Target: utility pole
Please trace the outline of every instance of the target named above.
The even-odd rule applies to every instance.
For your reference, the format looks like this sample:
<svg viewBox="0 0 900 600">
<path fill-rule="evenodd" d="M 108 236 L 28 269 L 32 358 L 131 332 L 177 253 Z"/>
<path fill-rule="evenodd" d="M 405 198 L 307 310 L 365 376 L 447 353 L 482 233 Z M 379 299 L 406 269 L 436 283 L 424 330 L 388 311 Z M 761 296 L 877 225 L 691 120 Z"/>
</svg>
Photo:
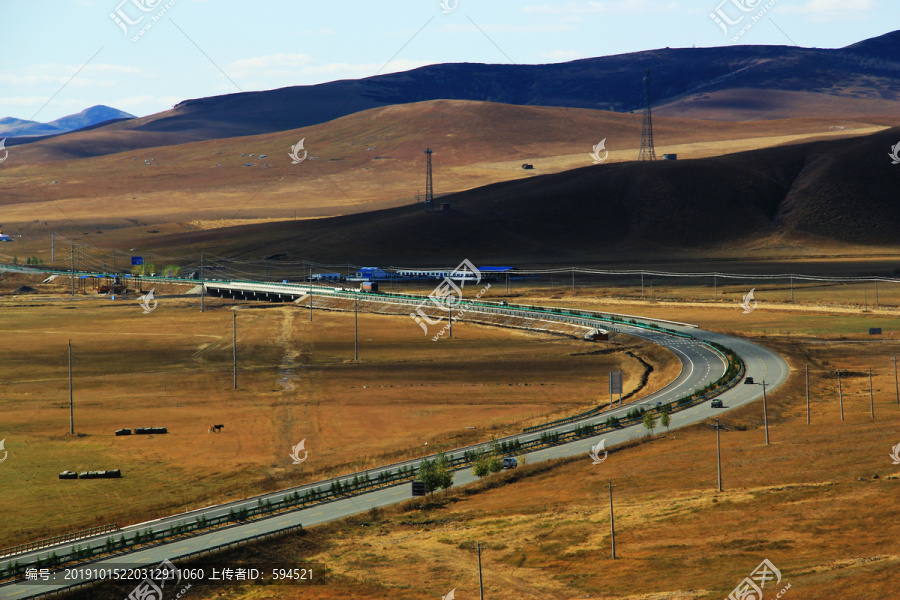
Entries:
<svg viewBox="0 0 900 600">
<path fill-rule="evenodd" d="M 200 265 L 200 275 L 201 297 L 201 312 L 204 312 L 205 288 L 204 273 L 204 266 L 203 253 L 201 250 Z"/>
<path fill-rule="evenodd" d="M 869 371 L 870 396 L 870 416 L 874 419 L 874 402 L 873 391 L 872 374 L 872 370 L 870 366 Z"/>
<path fill-rule="evenodd" d="M 805 365 L 806 377 L 806 407 L 807 425 L 811 424 L 810 423 L 810 404 L 809 381 L 809 365 L 807 364 Z"/>
<path fill-rule="evenodd" d="M 453 321 L 452 314 L 452 303 L 449 303 L 448 306 L 449 313 L 448 314 L 449 316 L 448 321 L 449 333 L 448 337 L 452 339 L 452 325 Z"/>
<path fill-rule="evenodd" d="M 69 384 L 70 408 L 70 435 L 74 435 L 74 414 L 73 391 L 72 362 L 72 351 L 71 338 L 68 343 L 68 362 Z"/>
<path fill-rule="evenodd" d="M 717 456 L 718 480 L 718 491 L 721 492 L 723 491 L 722 480 L 721 455 L 720 446 L 720 429 L 719 420 L 717 417 L 716 422 L 716 434 Z"/>
<path fill-rule="evenodd" d="M 837 373 L 838 377 L 839 395 L 840 411 L 841 417 L 841 421 L 844 421 L 844 416 L 842 396 L 841 377 L 841 372 L 839 368 Z"/>
<path fill-rule="evenodd" d="M 615 534 L 614 517 L 613 504 L 613 500 L 612 491 L 613 487 L 611 483 L 611 479 L 608 480 L 609 489 L 610 511 L 611 535 L 612 559 L 616 559 Z"/>
<path fill-rule="evenodd" d="M 71 279 L 71 294 L 74 298 L 75 294 L 75 261 L 74 244 L 70 243 L 71 265 L 71 270 L 72 274 Z"/>
<path fill-rule="evenodd" d="M 313 320 L 313 299 L 312 290 L 310 290 L 308 296 L 309 294 L 309 319 L 311 323 Z"/>
<path fill-rule="evenodd" d="M 767 414 L 767 403 L 766 390 L 767 384 L 764 380 L 762 383 L 764 394 L 763 402 L 764 412 L 764 418 L 765 434 L 766 446 L 770 445 L 769 444 L 769 434 Z"/>
<path fill-rule="evenodd" d="M 479 580 L 480 596 L 481 600 L 484 600 L 483 577 L 482 574 L 481 549 L 480 546 L 480 542 L 477 542 L 478 560 L 479 576 Z"/>
<path fill-rule="evenodd" d="M 897 363 L 897 359 L 895 355 L 893 358 L 894 367 L 896 399 L 898 405 L 900 405 L 900 382 L 898 382 Z"/>
<path fill-rule="evenodd" d="M 510 290 L 510 276 L 508 272 L 506 275 L 506 293 L 509 294 Z"/>
<path fill-rule="evenodd" d="M 358 296 L 355 299 L 355 344 L 354 349 L 355 347 L 355 353 L 354 360 L 358 362 Z"/>
<path fill-rule="evenodd" d="M 233 389 L 237 390 L 237 377 L 236 354 L 236 312 L 233 312 Z"/>
</svg>

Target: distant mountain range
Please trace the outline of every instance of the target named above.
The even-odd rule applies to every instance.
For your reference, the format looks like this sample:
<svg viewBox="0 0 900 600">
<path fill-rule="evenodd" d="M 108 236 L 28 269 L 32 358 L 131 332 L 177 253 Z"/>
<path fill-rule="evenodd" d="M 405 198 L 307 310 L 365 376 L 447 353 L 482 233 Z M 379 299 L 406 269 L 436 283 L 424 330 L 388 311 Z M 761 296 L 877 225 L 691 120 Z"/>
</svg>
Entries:
<svg viewBox="0 0 900 600">
<path fill-rule="evenodd" d="M 61 134 L 115 120 L 136 118 L 134 115 L 103 105 L 97 105 L 71 115 L 46 123 L 8 117 L 0 119 L 0 138 L 9 137 L 43 136 Z"/>
<path fill-rule="evenodd" d="M 761 120 L 818 116 L 893 124 L 900 111 L 900 30 L 839 49 L 824 49 L 781 46 L 738 46 L 654 50 L 547 65 L 443 64 L 362 79 L 185 100 L 170 110 L 138 119 L 104 125 L 93 131 L 72 133 L 54 138 L 44 154 L 51 160 L 83 157 L 189 142 L 284 131 L 318 124 L 367 109 L 439 99 L 473 100 L 520 105 L 590 108 L 626 113 L 643 109 L 643 69 L 652 69 L 652 98 L 657 115 L 728 121 Z"/>
<path fill-rule="evenodd" d="M 216 128 L 235 136 L 285 130 L 321 123 L 364 109 L 438 99 L 476 100 L 510 104 L 588 108 L 619 112 L 639 111 L 644 107 L 643 69 L 652 69 L 652 101 L 665 116 L 689 116 L 697 118 L 696 104 L 702 105 L 708 120 L 746 120 L 809 116 L 900 115 L 900 30 L 841 49 L 816 49 L 782 46 L 739 46 L 687 49 L 665 49 L 543 65 L 444 64 L 428 66 L 406 72 L 368 78 L 184 101 L 140 127 L 145 131 L 180 131 L 194 129 L 200 135 L 214 135 Z M 778 99 L 803 94 L 804 101 L 785 113 L 779 110 Z M 825 112 L 816 111 L 820 104 Z"/>
</svg>

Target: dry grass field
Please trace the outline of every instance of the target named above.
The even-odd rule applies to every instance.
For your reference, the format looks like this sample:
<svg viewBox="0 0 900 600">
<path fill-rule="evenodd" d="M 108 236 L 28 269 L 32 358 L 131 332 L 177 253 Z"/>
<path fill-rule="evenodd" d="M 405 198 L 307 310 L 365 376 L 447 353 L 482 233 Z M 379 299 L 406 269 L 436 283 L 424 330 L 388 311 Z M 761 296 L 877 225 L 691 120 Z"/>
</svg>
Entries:
<svg viewBox="0 0 900 600">
<path fill-rule="evenodd" d="M 747 316 L 736 307 L 614 302 L 577 297 L 571 303 L 593 308 L 620 309 L 698 323 L 705 327 L 745 335 L 782 352 L 794 370 L 788 383 L 769 395 L 771 446 L 764 445 L 760 402 L 723 414 L 722 451 L 724 492 L 716 491 L 715 433 L 705 424 L 657 436 L 651 441 L 617 451 L 597 467 L 586 457 L 546 464 L 532 464 L 434 500 L 366 514 L 224 557 L 223 562 L 253 560 L 290 564 L 294 561 L 322 562 L 330 572 L 313 587 L 273 586 L 196 587 L 196 598 L 260 599 L 439 598 L 455 588 L 457 598 L 478 598 L 477 563 L 472 544 L 482 542 L 486 599 L 531 599 L 710 600 L 724 598 L 765 558 L 783 573 L 782 584 L 766 586 L 764 598 L 773 598 L 790 583 L 780 598 L 798 600 L 833 598 L 880 600 L 896 597 L 898 555 L 900 467 L 891 463 L 891 448 L 900 442 L 900 407 L 897 403 L 892 358 L 900 349 L 887 339 L 864 344 L 857 333 L 870 316 L 836 310 L 781 310 L 764 304 Z M 614 484 L 618 560 L 611 561 L 607 480 Z M 810 365 L 810 425 L 806 423 L 804 368 Z M 900 310 L 879 317 L 886 330 L 898 324 Z M 841 421 L 835 370 L 841 369 L 844 415 Z M 873 368 L 872 405 L 867 369 Z M 529 300 L 548 302 L 547 295 L 533 294 Z"/>
<path fill-rule="evenodd" d="M 635 161 L 640 145 L 641 116 L 583 109 L 510 105 L 452 100 L 442 100 L 372 109 L 319 125 L 270 134 L 180 144 L 83 159 L 46 161 L 41 143 L 19 147 L 4 165 L 4 176 L 0 184 L 3 224 L 28 238 L 53 230 L 65 235 L 103 230 L 135 228 L 129 234 L 143 233 L 148 225 L 176 224 L 184 232 L 193 221 L 334 216 L 410 204 L 424 185 L 424 146 L 435 146 L 435 192 L 440 195 L 507 180 L 558 172 L 592 164 L 591 147 L 606 137 L 610 162 Z M 811 140 L 853 137 L 881 131 L 887 126 L 836 118 L 801 118 L 764 121 L 730 122 L 659 117 L 656 123 L 657 153 L 677 153 L 683 158 L 701 158 Z M 293 166 L 287 150 L 303 138 L 311 158 Z M 83 144 L 96 143 L 95 132 L 82 132 Z M 534 163 L 534 171 L 522 170 L 522 162 Z"/>
<path fill-rule="evenodd" d="M 460 323 L 451 338 L 432 343 L 409 318 L 360 314 L 360 362 L 353 362 L 353 314 L 315 311 L 312 324 L 303 306 L 243 303 L 235 309 L 219 299 L 207 299 L 207 312 L 199 313 L 199 298 L 158 296 L 157 310 L 144 315 L 136 297 L 67 296 L 65 283 L 40 285 L 39 278 L 3 275 L 0 280 L 0 434 L 10 455 L 0 470 L 3 512 L 17 515 L 0 530 L 1 546 L 112 522 L 122 525 L 414 456 L 511 433 L 528 424 L 588 409 L 606 398 L 606 371 L 622 368 L 626 375 L 626 393 L 639 385 L 645 367 L 626 350 L 656 366 L 645 390 L 660 388 L 678 373 L 673 355 L 654 346 L 620 337 L 607 348 L 570 338 Z M 121 468 L 124 478 L 113 481 L 59 481 L 57 472 Z M 70 436 L 66 345 L 72 339 L 76 436 Z M 115 437 L 115 429 L 148 426 L 168 426 L 168 435 Z M 287 453 L 303 438 L 311 455 L 301 469 L 292 466 Z M 232 390 L 232 314 L 237 317 L 238 389 Z M 37 288 L 38 294 L 12 294 L 23 282 Z M 212 424 L 226 425 L 220 434 L 207 433 Z"/>
</svg>

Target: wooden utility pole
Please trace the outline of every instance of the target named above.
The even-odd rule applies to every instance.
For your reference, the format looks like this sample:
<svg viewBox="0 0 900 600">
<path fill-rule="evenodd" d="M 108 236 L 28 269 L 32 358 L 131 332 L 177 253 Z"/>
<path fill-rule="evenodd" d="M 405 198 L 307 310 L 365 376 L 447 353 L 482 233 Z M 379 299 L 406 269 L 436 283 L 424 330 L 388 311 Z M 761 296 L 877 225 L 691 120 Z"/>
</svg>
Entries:
<svg viewBox="0 0 900 600">
<path fill-rule="evenodd" d="M 896 401 L 899 406 L 900 404 L 900 382 L 898 382 L 897 361 L 896 355 L 893 358 L 894 367 L 895 381 Z"/>
<path fill-rule="evenodd" d="M 764 380 L 762 383 L 764 395 L 763 399 L 764 415 L 765 439 L 766 446 L 770 445 L 769 444 L 769 432 L 767 414 L 767 401 L 766 390 L 767 384 Z"/>
<path fill-rule="evenodd" d="M 313 299 L 312 290 L 310 290 L 308 296 L 309 294 L 309 319 L 311 323 L 313 320 Z"/>
<path fill-rule="evenodd" d="M 233 389 L 237 390 L 237 377 L 236 354 L 236 312 L 233 312 Z"/>
<path fill-rule="evenodd" d="M 72 361 L 72 351 L 71 338 L 68 342 L 68 362 L 69 384 L 70 410 L 70 435 L 74 435 L 74 414 L 73 391 Z"/>
<path fill-rule="evenodd" d="M 615 532 L 614 520 L 613 501 L 612 491 L 613 487 L 611 483 L 611 479 L 608 480 L 609 490 L 610 510 L 611 532 L 611 537 L 612 559 L 616 559 Z"/>
<path fill-rule="evenodd" d="M 839 368 L 837 374 L 838 377 L 839 395 L 840 413 L 841 417 L 841 421 L 844 421 L 844 415 L 842 395 L 841 378 L 841 372 Z"/>
<path fill-rule="evenodd" d="M 722 480 L 721 455 L 720 448 L 720 429 L 719 420 L 717 417 L 716 422 L 716 436 L 717 454 L 718 476 L 718 491 L 721 492 L 723 491 Z"/>
<path fill-rule="evenodd" d="M 201 312 L 204 312 L 205 288 L 204 273 L 204 266 L 203 253 L 201 250 L 200 267 L 200 275 L 201 297 Z"/>
<path fill-rule="evenodd" d="M 871 366 L 868 370 L 869 374 L 870 394 L 870 416 L 874 419 L 874 405 L 873 388 L 872 375 L 872 371 Z"/>
<path fill-rule="evenodd" d="M 448 306 L 449 314 L 448 312 L 449 317 L 448 320 L 449 334 L 448 338 L 452 338 L 452 325 L 453 321 L 452 314 L 452 303 L 449 303 Z"/>
<path fill-rule="evenodd" d="M 809 365 L 807 364 L 805 365 L 806 383 L 806 407 L 807 425 L 811 424 L 810 423 L 810 402 L 809 379 Z"/>
<path fill-rule="evenodd" d="M 74 244 L 70 243 L 71 265 L 71 294 L 74 298 L 75 294 L 75 261 Z"/>
<path fill-rule="evenodd" d="M 355 352 L 354 356 L 354 360 L 358 362 L 358 296 L 355 299 L 355 343 L 354 348 Z"/>
<path fill-rule="evenodd" d="M 478 560 L 479 577 L 480 599 L 484 600 L 483 576 L 482 571 L 481 553 L 480 542 L 477 542 Z"/>
</svg>

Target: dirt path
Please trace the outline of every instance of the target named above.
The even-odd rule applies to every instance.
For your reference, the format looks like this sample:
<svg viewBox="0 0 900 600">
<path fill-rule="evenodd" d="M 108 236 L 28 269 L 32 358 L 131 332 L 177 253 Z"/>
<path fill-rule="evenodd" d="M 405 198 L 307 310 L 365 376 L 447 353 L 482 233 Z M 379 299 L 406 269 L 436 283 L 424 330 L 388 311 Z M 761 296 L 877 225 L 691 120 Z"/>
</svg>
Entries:
<svg viewBox="0 0 900 600">
<path fill-rule="evenodd" d="M 295 312 L 292 308 L 285 307 L 282 310 L 284 317 L 282 324 L 282 333 L 278 340 L 278 344 L 284 351 L 278 370 L 279 384 L 283 387 L 285 392 L 295 391 L 296 387 L 292 381 L 295 377 L 294 370 L 297 366 L 295 362 L 300 353 L 296 348 L 292 340 L 293 330 L 293 323 Z"/>
</svg>

